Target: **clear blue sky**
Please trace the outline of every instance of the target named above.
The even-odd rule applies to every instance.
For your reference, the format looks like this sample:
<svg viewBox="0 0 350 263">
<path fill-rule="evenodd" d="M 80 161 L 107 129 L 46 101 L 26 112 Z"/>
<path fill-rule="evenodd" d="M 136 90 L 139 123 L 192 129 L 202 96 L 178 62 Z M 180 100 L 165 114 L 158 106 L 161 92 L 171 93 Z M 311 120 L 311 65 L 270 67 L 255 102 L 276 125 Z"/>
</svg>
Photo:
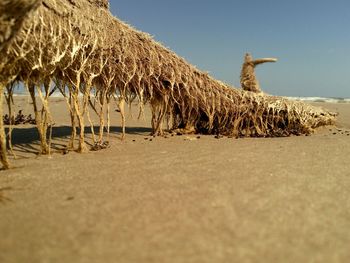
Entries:
<svg viewBox="0 0 350 263">
<path fill-rule="evenodd" d="M 155 39 L 171 49 L 201 70 L 209 72 L 212 76 L 225 82 L 239 87 L 239 76 L 244 53 L 251 52 L 254 58 L 269 57 L 276 57 L 280 60 L 276 64 L 271 63 L 265 64 L 257 68 L 257 74 L 263 90 L 273 95 L 301 96 L 350 97 L 350 0 L 248 0 L 136 0 L 111 0 L 110 4 L 112 13 L 116 16 L 140 30 L 150 33 Z"/>
</svg>

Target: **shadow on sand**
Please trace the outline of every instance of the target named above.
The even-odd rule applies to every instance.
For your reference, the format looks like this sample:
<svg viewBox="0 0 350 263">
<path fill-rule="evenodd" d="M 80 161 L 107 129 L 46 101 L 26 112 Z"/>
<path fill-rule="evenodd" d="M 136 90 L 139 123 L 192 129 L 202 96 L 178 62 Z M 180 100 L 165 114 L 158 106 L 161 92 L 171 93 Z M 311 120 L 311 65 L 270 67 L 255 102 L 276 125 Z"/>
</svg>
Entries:
<svg viewBox="0 0 350 263">
<path fill-rule="evenodd" d="M 12 136 L 12 143 L 14 152 L 28 153 L 37 154 L 40 148 L 40 139 L 36 127 L 32 126 L 33 127 L 13 127 Z M 71 126 L 60 126 L 52 128 L 52 134 L 51 149 L 54 151 L 60 151 L 66 148 L 67 143 L 68 144 L 72 130 Z M 126 134 L 135 135 L 141 135 L 150 134 L 152 130 L 151 128 L 143 127 L 126 127 Z M 91 141 L 91 136 L 92 132 L 90 126 L 85 128 L 86 141 L 87 145 L 92 146 Z M 122 128 L 118 126 L 111 126 L 110 131 L 111 135 L 116 134 L 121 134 Z M 94 131 L 97 135 L 100 126 L 94 126 Z M 9 131 L 9 128 L 6 128 L 6 135 Z M 77 133 L 79 134 L 79 129 L 77 129 Z"/>
</svg>

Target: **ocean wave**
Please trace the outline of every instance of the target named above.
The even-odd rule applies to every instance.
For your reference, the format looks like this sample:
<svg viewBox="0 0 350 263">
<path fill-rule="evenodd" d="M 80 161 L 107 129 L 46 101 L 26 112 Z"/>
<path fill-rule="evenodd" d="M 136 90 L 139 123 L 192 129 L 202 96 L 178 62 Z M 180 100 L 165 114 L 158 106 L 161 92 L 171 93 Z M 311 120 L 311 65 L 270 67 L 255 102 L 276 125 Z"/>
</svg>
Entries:
<svg viewBox="0 0 350 263">
<path fill-rule="evenodd" d="M 29 93 L 23 92 L 14 92 L 13 95 L 14 97 L 18 97 L 25 96 L 25 97 L 29 96 Z M 63 98 L 63 95 L 59 92 L 54 92 L 54 93 L 50 95 L 50 97 L 57 98 Z M 36 96 L 38 96 L 37 93 Z"/>
<path fill-rule="evenodd" d="M 299 101 L 312 102 L 334 103 L 350 103 L 350 98 L 335 98 L 317 97 L 284 97 L 291 100 Z"/>
<path fill-rule="evenodd" d="M 288 99 L 291 100 L 309 102 L 314 102 L 333 103 L 350 103 L 350 98 L 337 98 L 317 97 L 295 97 L 283 96 L 283 97 Z M 29 94 L 24 91 L 18 92 L 18 91 L 13 94 L 15 96 L 29 96 L 27 95 Z M 59 92 L 54 92 L 50 97 L 58 98 L 62 98 L 64 96 Z M 94 94 L 91 94 L 91 96 L 94 96 Z"/>
</svg>

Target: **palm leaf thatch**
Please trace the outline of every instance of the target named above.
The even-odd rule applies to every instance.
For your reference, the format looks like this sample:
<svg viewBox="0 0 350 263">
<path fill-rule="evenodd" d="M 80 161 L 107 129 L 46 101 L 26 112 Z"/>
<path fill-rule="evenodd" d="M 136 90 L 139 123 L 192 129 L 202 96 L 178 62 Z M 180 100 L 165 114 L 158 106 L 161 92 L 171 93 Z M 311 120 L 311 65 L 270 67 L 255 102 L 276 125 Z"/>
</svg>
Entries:
<svg viewBox="0 0 350 263">
<path fill-rule="evenodd" d="M 137 100 L 142 114 L 144 105 L 150 105 L 152 112 L 152 128 L 155 135 L 162 135 L 164 122 L 169 129 L 208 134 L 221 134 L 235 136 L 287 136 L 293 134 L 308 134 L 316 127 L 333 123 L 334 113 L 299 102 L 293 102 L 286 99 L 234 88 L 212 78 L 206 73 L 202 72 L 171 51 L 155 41 L 150 35 L 136 30 L 110 14 L 107 0 L 46 0 L 42 1 L 4 0 L 0 3 L 1 16 L 0 21 L 0 49 L 3 54 L 0 69 L 1 95 L 7 86 L 16 81 L 24 82 L 32 99 L 41 143 L 41 154 L 50 154 L 50 140 L 47 136 L 52 119 L 49 106 L 49 96 L 54 88 L 58 90 L 66 97 L 73 129 L 69 147 L 80 151 L 87 151 L 84 140 L 84 115 L 90 120 L 88 107 L 92 107 L 100 118 L 100 131 L 92 136 L 96 144 L 103 144 L 104 127 L 109 128 L 109 117 L 105 120 L 104 115 L 109 116 L 109 104 L 116 100 L 121 110 L 123 131 L 125 131 L 124 104 Z M 6 169 L 6 150 L 3 143 L 1 154 L 3 164 Z M 11 23 L 18 20 L 15 27 L 8 26 L 6 16 L 13 18 Z M 23 6 L 19 14 L 12 12 L 19 6 Z M 73 142 L 79 135 L 79 143 L 76 149 Z M 38 108 L 37 99 L 41 100 L 42 108 Z M 14 38 L 5 43 L 4 39 Z M 80 128 L 78 136 L 76 126 Z M 35 13 L 29 11 L 36 8 Z"/>
</svg>

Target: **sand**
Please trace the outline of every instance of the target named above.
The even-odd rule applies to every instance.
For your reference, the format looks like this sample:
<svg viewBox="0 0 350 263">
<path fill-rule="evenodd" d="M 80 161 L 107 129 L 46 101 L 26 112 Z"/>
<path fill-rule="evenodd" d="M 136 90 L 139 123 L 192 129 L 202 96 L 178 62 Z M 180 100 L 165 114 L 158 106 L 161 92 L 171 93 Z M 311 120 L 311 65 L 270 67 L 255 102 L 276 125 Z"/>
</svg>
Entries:
<svg viewBox="0 0 350 263">
<path fill-rule="evenodd" d="M 341 113 L 336 127 L 320 128 L 314 135 L 284 138 L 234 139 L 192 135 L 160 137 L 154 138 L 150 136 L 150 116 L 147 110 L 144 120 L 137 120 L 137 109 L 133 109 L 134 118 L 128 117 L 127 137 L 124 142 L 120 140 L 120 119 L 117 112 L 113 112 L 112 133 L 109 139 L 111 147 L 104 150 L 82 154 L 61 152 L 68 141 L 70 131 L 68 113 L 63 100 L 55 98 L 50 105 L 55 121 L 52 157 L 37 156 L 38 144 L 35 128 L 31 125 L 21 125 L 14 128 L 14 149 L 18 160 L 9 159 L 15 168 L 0 172 L 0 194 L 0 263 L 23 262 L 178 262 L 347 262 L 350 257 L 350 104 L 317 104 Z M 23 109 L 25 114 L 31 113 L 31 106 L 25 97 L 16 97 L 16 107 Z"/>
</svg>

